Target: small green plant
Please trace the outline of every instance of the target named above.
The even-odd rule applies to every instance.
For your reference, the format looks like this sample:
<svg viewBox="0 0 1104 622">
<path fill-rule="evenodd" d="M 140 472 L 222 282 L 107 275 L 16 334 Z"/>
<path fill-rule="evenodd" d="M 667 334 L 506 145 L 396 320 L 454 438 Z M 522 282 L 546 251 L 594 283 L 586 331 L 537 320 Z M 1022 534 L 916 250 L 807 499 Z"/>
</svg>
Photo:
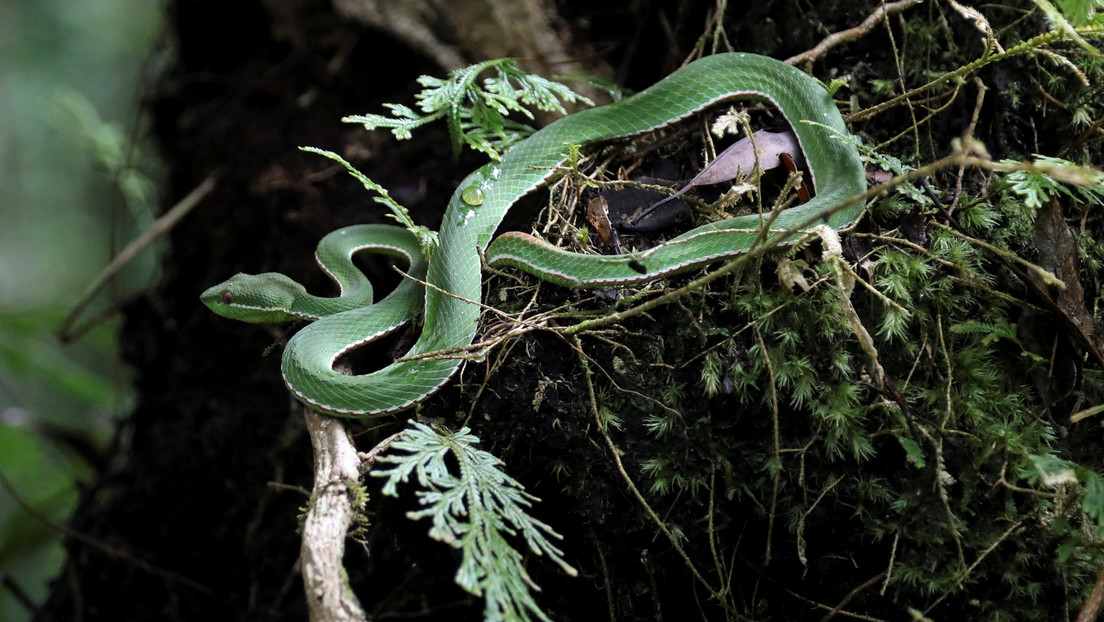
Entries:
<svg viewBox="0 0 1104 622">
<path fill-rule="evenodd" d="M 535 128 L 509 118 L 510 112 L 518 112 L 530 119 L 534 117 L 529 107 L 566 114 L 563 103 L 582 102 L 592 106 L 591 101 L 566 85 L 520 70 L 513 59 L 495 59 L 453 71 L 447 79 L 423 75 L 417 81 L 426 88 L 415 96 L 421 113 L 403 104 L 385 104 L 392 116 L 373 114 L 348 116 L 343 122 L 364 124 L 365 129 L 390 128 L 397 139 L 410 139 L 414 129 L 443 118 L 448 124 L 454 154 L 458 154 L 465 144 L 497 161 L 507 149 L 535 132 Z M 375 195 L 374 200 L 388 208 L 389 215 L 417 237 L 428 259 L 437 247 L 437 233 L 414 223 L 407 208 L 396 202 L 383 187 L 369 178 L 336 153 L 312 147 L 300 147 L 304 151 L 319 154 L 339 163 Z M 497 74 L 478 84 L 478 76 L 492 68 Z"/>
<path fill-rule="evenodd" d="M 501 462 L 493 455 L 476 447 L 480 440 L 464 428 L 454 433 L 439 433 L 423 423 L 412 422 L 404 437 L 390 446 L 399 453 L 388 452 L 376 460 L 394 466 L 373 470 L 372 476 L 387 478 L 382 491 L 384 495 L 397 496 L 397 487 L 415 477 L 418 487 L 416 494 L 423 509 L 407 513 L 412 520 L 431 518 L 430 537 L 461 550 L 462 560 L 455 578 L 457 584 L 470 593 L 485 598 L 484 621 L 529 621 L 531 615 L 541 620 L 550 620 L 536 604 L 531 591 L 540 589 L 526 572 L 523 555 L 510 540 L 519 533 L 534 555 L 546 555 L 572 577 L 578 572 L 564 560 L 561 552 L 548 538 L 561 538 L 552 528 L 529 515 L 527 510 L 537 498 L 525 492 L 522 485 L 499 469 Z M 451 472 L 446 459 L 451 453 L 458 465 L 458 475 Z"/>
<path fill-rule="evenodd" d="M 1011 190 L 1022 199 L 1024 205 L 1030 208 L 1040 208 L 1048 198 L 1066 197 L 1077 200 L 1088 205 L 1104 205 L 1104 175 L 1076 167 L 1072 162 L 1058 158 L 1037 155 L 1034 164 L 1034 169 L 1016 171 L 1006 175 Z M 1016 164 L 1014 160 L 1005 160 L 1001 163 Z"/>
<path fill-rule="evenodd" d="M 512 58 L 487 61 L 451 72 L 447 79 L 423 75 L 417 80 L 425 89 L 415 96 L 421 113 L 403 104 L 384 104 L 392 116 L 373 114 L 348 116 L 342 121 L 363 124 L 366 129 L 390 128 L 397 139 L 409 139 L 413 129 L 443 118 L 447 121 L 454 154 L 458 154 L 466 144 L 496 160 L 510 147 L 534 132 L 532 127 L 509 118 L 511 112 L 518 112 L 530 119 L 534 117 L 529 107 L 566 114 L 563 103 L 581 102 L 591 105 L 591 101 L 564 84 L 522 71 Z M 483 72 L 494 69 L 495 75 L 484 80 L 481 87 L 477 80 Z"/>
<path fill-rule="evenodd" d="M 312 147 L 300 147 L 301 150 L 321 155 L 337 162 L 346 168 L 349 173 L 363 184 L 365 188 L 377 195 L 372 199 L 388 208 L 390 217 L 397 221 L 417 238 L 427 259 L 430 259 L 438 243 L 438 234 L 427 227 L 415 224 L 407 208 L 394 200 L 386 189 L 366 176 L 337 154 L 333 152 Z"/>
<path fill-rule="evenodd" d="M 1094 23 L 1100 23 L 1096 13 L 1101 7 L 1099 0 L 1056 0 L 1052 6 L 1047 0 L 1036 0 L 1036 3 L 1052 21 L 1062 27 L 1065 20 L 1074 26 L 1083 26 Z"/>
</svg>

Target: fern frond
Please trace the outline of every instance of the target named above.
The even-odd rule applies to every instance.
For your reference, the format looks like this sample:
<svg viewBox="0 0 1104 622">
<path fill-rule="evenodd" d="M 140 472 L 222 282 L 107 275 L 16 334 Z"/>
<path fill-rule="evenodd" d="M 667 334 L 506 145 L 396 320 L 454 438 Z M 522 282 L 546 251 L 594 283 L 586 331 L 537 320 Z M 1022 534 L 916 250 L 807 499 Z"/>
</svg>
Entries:
<svg viewBox="0 0 1104 622">
<path fill-rule="evenodd" d="M 398 222 L 415 236 L 418 240 L 423 252 L 427 259 L 431 259 L 433 253 L 438 245 L 438 234 L 424 226 L 414 224 L 407 208 L 394 200 L 386 189 L 362 173 L 339 155 L 333 152 L 312 147 L 300 147 L 300 150 L 321 155 L 339 163 L 368 190 L 377 193 L 372 199 L 388 208 L 390 217 Z"/>
<path fill-rule="evenodd" d="M 456 583 L 471 594 L 485 598 L 485 621 L 529 621 L 531 615 L 541 620 L 549 620 L 535 602 L 532 592 L 540 589 L 526 572 L 522 554 L 511 540 L 520 535 L 534 555 L 546 555 L 572 577 L 578 572 L 564 560 L 562 552 L 549 539 L 562 539 L 550 526 L 530 516 L 526 511 L 538 499 L 524 490 L 523 486 L 500 469 L 502 463 L 493 455 L 476 447 L 480 440 L 466 428 L 454 433 L 440 433 L 421 423 L 412 422 L 404 438 L 393 443 L 389 452 L 375 461 L 393 466 L 374 470 L 371 475 L 386 478 L 382 491 L 384 495 L 397 496 L 397 487 L 413 478 L 418 481 L 416 495 L 423 509 L 406 513 L 413 520 L 430 518 L 430 537 L 461 550 L 462 560 L 455 578 Z M 451 471 L 445 459 L 451 453 L 459 466 L 457 475 Z"/>
<path fill-rule="evenodd" d="M 543 111 L 566 113 L 564 103 L 582 102 L 592 106 L 591 101 L 565 85 L 521 70 L 512 58 L 487 61 L 453 71 L 446 79 L 423 75 L 417 80 L 424 88 L 416 97 L 421 113 L 401 104 L 385 104 L 391 115 L 369 114 L 344 117 L 343 122 L 363 124 L 366 129 L 389 128 L 398 139 L 409 139 L 414 129 L 442 118 L 446 119 L 454 153 L 458 154 L 465 144 L 497 160 L 509 147 L 535 132 L 532 127 L 509 118 L 510 113 L 517 112 L 532 120 L 531 106 Z M 493 69 L 495 73 L 480 85 L 477 80 L 483 72 Z"/>
</svg>

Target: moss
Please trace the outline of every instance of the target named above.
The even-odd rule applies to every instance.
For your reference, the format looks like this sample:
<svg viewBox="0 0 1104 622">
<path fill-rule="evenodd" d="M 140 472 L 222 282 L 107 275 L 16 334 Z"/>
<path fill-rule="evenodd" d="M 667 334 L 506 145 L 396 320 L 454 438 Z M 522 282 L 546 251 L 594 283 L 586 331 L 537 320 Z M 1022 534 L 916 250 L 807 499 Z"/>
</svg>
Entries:
<svg viewBox="0 0 1104 622">
<path fill-rule="evenodd" d="M 1082 369 L 1087 358 L 1075 332 L 1061 325 L 1062 310 L 1049 309 L 1016 258 L 1037 259 L 1036 210 L 1008 177 L 950 170 L 930 180 L 942 193 L 910 185 L 873 203 L 864 221 L 845 239 L 847 263 L 876 293 L 860 285 L 848 296 L 872 339 L 887 382 L 878 384 L 878 372 L 841 311 L 840 292 L 815 243 L 788 258 L 813 287 L 789 293 L 775 275 L 775 255 L 678 302 L 581 338 L 581 354 L 552 336 L 528 337 L 537 357 L 508 363 L 509 377 L 553 377 L 549 367 L 557 366 L 556 430 L 523 424 L 523 430 L 564 452 L 539 467 L 544 451 L 503 456 L 508 463 L 556 476 L 557 490 L 545 489 L 570 520 L 582 520 L 604 563 L 614 563 L 627 574 L 607 580 L 615 593 L 637 576 L 628 570 L 646 549 L 648 585 L 695 585 L 679 549 L 734 610 L 796 620 L 834 606 L 849 593 L 846 610 L 880 618 L 899 618 L 910 608 L 936 618 L 1043 620 L 1078 609 L 1103 561 L 1099 548 L 1104 510 L 1098 430 L 1090 423 L 1065 428 L 1072 411 L 1100 403 L 1102 387 L 1099 369 Z M 1086 301 L 1097 298 L 1101 274 L 1100 218 L 1085 207 L 1094 197 L 1050 187 L 1036 180 L 1045 201 L 1058 200 L 1074 234 Z M 1018 151 L 1025 122 L 1047 130 L 1046 144 L 1070 143 L 1081 131 L 1069 126 L 1073 108 L 1059 118 L 1020 118 L 997 105 L 978 125 L 1011 156 L 1027 159 L 1031 151 Z M 641 504 L 633 501 L 596 429 L 607 429 L 631 480 L 676 537 L 666 542 Z M 910 47 L 965 40 L 937 22 L 914 16 L 904 26 Z M 891 115 L 857 129 L 869 136 L 893 136 L 913 117 Z M 954 68 L 978 53 L 973 43 L 946 45 L 939 66 Z M 1036 96 L 1019 81 L 989 99 L 1020 105 Z M 612 299 L 600 292 L 598 298 L 575 294 L 574 311 L 610 309 Z M 1069 476 L 1058 485 L 1043 477 L 1039 458 L 1052 456 Z M 909 158 L 925 150 L 907 140 L 887 147 L 887 155 Z M 934 194 L 948 207 L 958 187 L 956 229 L 936 208 Z M 930 79 L 926 69 L 911 61 L 905 71 L 913 83 Z M 955 135 L 933 128 L 927 144 L 947 144 Z M 661 607 L 677 597 L 660 586 L 652 594 Z M 664 284 L 675 288 L 697 275 L 683 275 Z M 968 111 L 973 100 L 961 93 L 955 104 Z M 563 294 L 552 293 L 547 309 L 564 302 Z M 587 377 L 597 387 L 593 403 L 588 395 Z M 1076 379 L 1062 381 L 1065 366 Z"/>
</svg>

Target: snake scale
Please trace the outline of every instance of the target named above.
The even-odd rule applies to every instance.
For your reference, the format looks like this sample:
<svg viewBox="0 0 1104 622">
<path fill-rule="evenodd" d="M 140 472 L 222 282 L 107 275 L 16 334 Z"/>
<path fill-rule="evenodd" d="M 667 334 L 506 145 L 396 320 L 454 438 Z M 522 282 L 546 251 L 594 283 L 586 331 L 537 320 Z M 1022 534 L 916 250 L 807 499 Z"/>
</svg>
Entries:
<svg viewBox="0 0 1104 622">
<path fill-rule="evenodd" d="M 810 76 L 777 60 L 753 54 L 733 53 L 711 56 L 690 63 L 649 88 L 613 104 L 582 111 L 552 123 L 510 149 L 499 162 L 490 162 L 467 176 L 448 202 L 439 234 L 440 244 L 427 267 L 412 234 L 397 226 L 362 225 L 340 229 L 323 238 L 316 253 L 320 266 L 342 287 L 337 298 L 310 297 L 302 286 L 281 274 L 238 275 L 205 291 L 201 298 L 215 313 L 243 321 L 266 322 L 299 319 L 314 320 L 290 339 L 282 359 L 283 379 L 296 398 L 313 408 L 332 415 L 350 417 L 388 414 L 407 409 L 437 391 L 458 369 L 463 358 L 437 356 L 409 359 L 439 351 L 454 352 L 473 343 L 482 301 L 480 251 L 491 266 L 512 266 L 551 282 L 572 287 L 638 283 L 747 252 L 759 240 L 761 217 L 755 214 L 702 225 L 650 250 L 627 255 L 601 256 L 565 252 L 524 233 L 510 232 L 491 240 L 506 213 L 519 198 L 543 185 L 565 162 L 568 147 L 654 131 L 720 102 L 738 98 L 767 100 L 788 120 L 805 154 L 817 195 L 810 202 L 781 212 L 770 227 L 775 236 L 866 190 L 864 171 L 856 147 L 832 136 L 848 134 L 841 116 L 828 93 Z M 339 355 L 390 332 L 420 312 L 425 314 L 420 337 L 404 359 L 372 373 L 353 376 L 334 370 Z M 409 272 L 433 286 L 425 289 L 416 281 L 406 280 L 384 299 L 372 305 L 372 287 L 351 261 L 352 254 L 368 248 L 410 261 Z M 863 207 L 857 202 L 831 213 L 827 223 L 838 230 L 856 221 Z M 797 243 L 800 233 L 772 241 L 782 246 Z"/>
</svg>

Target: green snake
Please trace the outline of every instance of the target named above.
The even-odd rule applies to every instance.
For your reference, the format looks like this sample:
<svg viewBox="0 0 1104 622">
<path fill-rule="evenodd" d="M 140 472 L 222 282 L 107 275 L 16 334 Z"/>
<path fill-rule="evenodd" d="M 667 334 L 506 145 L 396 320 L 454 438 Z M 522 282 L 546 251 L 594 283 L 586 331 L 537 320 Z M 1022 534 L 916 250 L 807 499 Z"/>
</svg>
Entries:
<svg viewBox="0 0 1104 622">
<path fill-rule="evenodd" d="M 732 53 L 710 56 L 688 64 L 646 90 L 609 105 L 582 111 L 550 124 L 506 152 L 501 159 L 469 173 L 450 199 L 439 232 L 440 243 L 426 269 L 413 235 L 398 226 L 364 225 L 337 230 L 322 239 L 315 257 L 342 289 L 340 297 L 328 299 L 308 295 L 303 287 L 281 274 L 239 275 L 206 291 L 201 298 L 215 312 L 234 319 L 258 322 L 304 319 L 314 320 L 291 338 L 283 354 L 282 371 L 287 386 L 302 403 L 328 414 L 350 417 L 388 414 L 407 409 L 434 393 L 455 374 L 476 334 L 482 297 L 481 254 L 490 266 L 512 266 L 552 282 L 574 288 L 639 283 L 744 253 L 765 240 L 781 245 L 794 245 L 802 235 L 780 233 L 830 212 L 826 222 L 836 230 L 852 225 L 863 209 L 859 201 L 832 212 L 833 207 L 866 190 L 864 170 L 855 146 L 837 138 L 848 132 L 832 98 L 818 82 L 798 69 L 764 56 Z M 648 251 L 612 256 L 582 254 L 560 250 L 529 235 L 511 231 L 491 240 L 508 210 L 519 198 L 543 185 L 566 161 L 569 147 L 657 130 L 717 103 L 739 98 L 767 100 L 788 120 L 805 154 L 817 195 L 803 205 L 782 211 L 771 223 L 772 235 L 760 235 L 761 215 L 753 214 L 700 226 Z M 420 311 L 425 315 L 420 336 L 405 358 L 371 374 L 347 375 L 333 369 L 339 355 L 395 329 Z M 380 302 L 371 305 L 372 287 L 351 262 L 352 253 L 370 248 L 406 259 L 416 280 L 425 269 L 427 289 L 409 278 Z"/>
</svg>

